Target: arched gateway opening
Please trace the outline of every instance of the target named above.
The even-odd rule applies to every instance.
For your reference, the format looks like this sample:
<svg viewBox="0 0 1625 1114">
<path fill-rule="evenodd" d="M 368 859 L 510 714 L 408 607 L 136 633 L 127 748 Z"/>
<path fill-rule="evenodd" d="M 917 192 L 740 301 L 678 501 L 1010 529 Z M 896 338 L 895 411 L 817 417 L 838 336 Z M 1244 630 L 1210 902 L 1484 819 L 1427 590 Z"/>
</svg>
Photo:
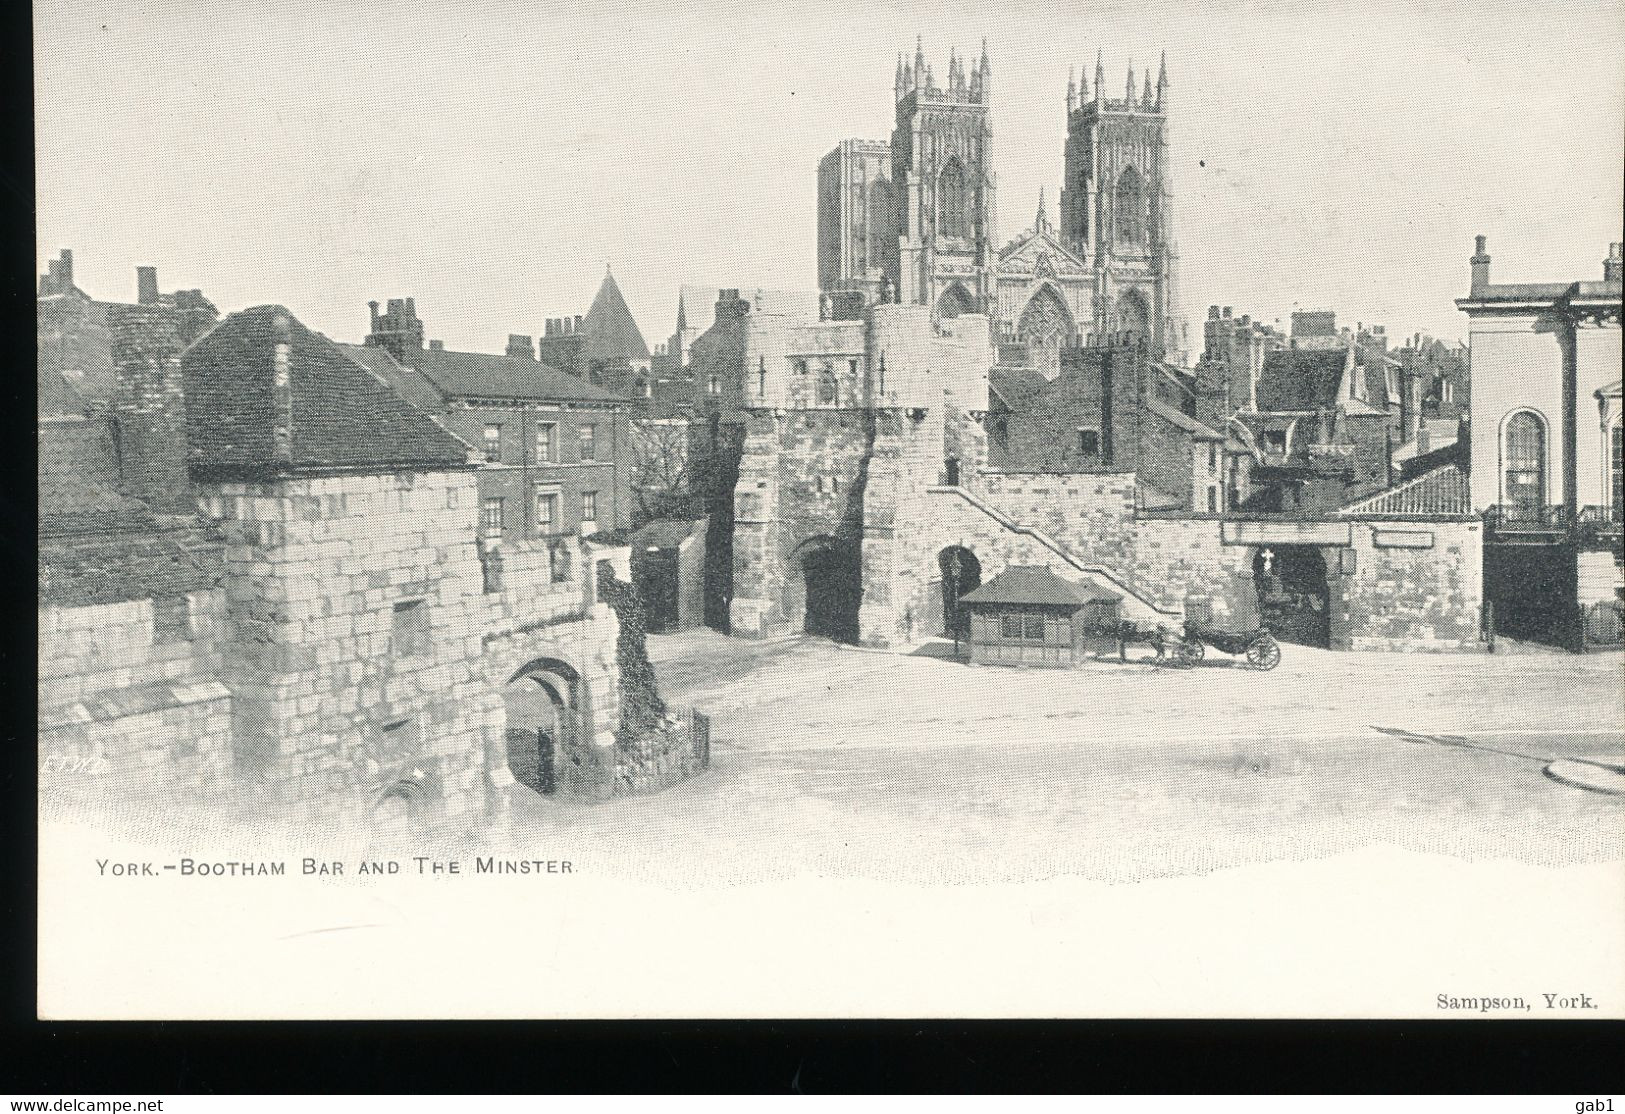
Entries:
<svg viewBox="0 0 1625 1114">
<path fill-rule="evenodd" d="M 805 542 L 799 553 L 805 585 L 804 630 L 807 634 L 831 638 L 840 642 L 855 644 L 859 639 L 859 614 L 861 603 L 861 553 L 857 545 L 828 537 L 818 537 Z"/>
<path fill-rule="evenodd" d="M 538 659 L 519 670 L 504 687 L 503 698 L 506 715 L 506 738 L 509 769 L 517 782 L 546 797 L 557 793 L 561 765 L 568 748 L 575 743 L 580 711 L 579 676 L 568 664 L 552 659 Z"/>
<path fill-rule="evenodd" d="M 1330 591 L 1325 558 L 1318 547 L 1302 545 L 1277 545 L 1261 547 L 1254 555 L 1253 569 L 1261 622 L 1278 640 L 1303 645 L 1326 648 L 1330 645 Z"/>
<path fill-rule="evenodd" d="M 940 551 L 938 558 L 942 616 L 942 636 L 969 639 L 969 614 L 958 603 L 963 596 L 981 585 L 981 566 L 973 551 L 958 545 L 947 547 Z"/>
</svg>

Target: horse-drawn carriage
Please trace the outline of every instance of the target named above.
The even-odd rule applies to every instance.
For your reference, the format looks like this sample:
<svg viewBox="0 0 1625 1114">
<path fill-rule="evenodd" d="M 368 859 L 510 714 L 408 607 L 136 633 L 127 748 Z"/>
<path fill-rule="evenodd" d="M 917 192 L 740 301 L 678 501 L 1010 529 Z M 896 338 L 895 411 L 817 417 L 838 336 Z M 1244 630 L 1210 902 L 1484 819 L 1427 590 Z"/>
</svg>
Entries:
<svg viewBox="0 0 1625 1114">
<path fill-rule="evenodd" d="M 1138 641 L 1149 643 L 1156 652 L 1156 663 L 1188 669 L 1202 661 L 1208 646 L 1227 654 L 1244 656 L 1251 667 L 1263 671 L 1273 670 L 1281 660 L 1280 646 L 1270 631 L 1264 628 L 1241 631 L 1231 631 L 1196 621 L 1186 621 L 1182 635 L 1162 626 L 1147 630 L 1125 621 L 1119 628 L 1119 656 L 1125 661 L 1127 643 Z"/>
</svg>

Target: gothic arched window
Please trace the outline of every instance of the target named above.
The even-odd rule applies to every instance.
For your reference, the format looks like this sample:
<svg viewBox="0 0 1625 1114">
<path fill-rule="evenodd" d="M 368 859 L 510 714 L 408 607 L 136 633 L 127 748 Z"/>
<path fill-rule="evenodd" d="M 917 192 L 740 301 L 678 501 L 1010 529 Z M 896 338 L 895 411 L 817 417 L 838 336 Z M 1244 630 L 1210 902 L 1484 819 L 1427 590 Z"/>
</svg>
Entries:
<svg viewBox="0 0 1625 1114">
<path fill-rule="evenodd" d="M 1130 244 L 1141 244 L 1144 240 L 1143 190 L 1140 176 L 1133 167 L 1128 167 L 1119 179 L 1115 196 L 1115 224 L 1118 241 Z"/>
<path fill-rule="evenodd" d="M 938 179 L 939 234 L 950 237 L 969 238 L 969 219 L 968 188 L 964 169 L 957 159 L 950 159 Z"/>
<path fill-rule="evenodd" d="M 1503 446 L 1504 504 L 1522 514 L 1538 516 L 1546 501 L 1546 433 L 1544 421 L 1532 411 L 1517 411 L 1509 416 L 1504 427 Z"/>
</svg>

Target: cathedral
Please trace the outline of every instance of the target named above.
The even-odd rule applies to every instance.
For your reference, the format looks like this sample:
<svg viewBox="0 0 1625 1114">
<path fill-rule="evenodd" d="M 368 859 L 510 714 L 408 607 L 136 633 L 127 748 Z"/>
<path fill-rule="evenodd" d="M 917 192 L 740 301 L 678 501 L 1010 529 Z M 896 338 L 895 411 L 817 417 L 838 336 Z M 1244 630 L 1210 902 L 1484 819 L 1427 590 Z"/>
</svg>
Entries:
<svg viewBox="0 0 1625 1114">
<path fill-rule="evenodd" d="M 1138 91 L 1131 66 L 1122 98 L 1108 98 L 1103 58 L 1097 55 L 1094 86 L 1069 80 L 1059 224 L 1051 224 L 1042 192 L 1033 226 L 999 247 L 992 152 L 992 73 L 985 42 L 977 62 L 950 52 L 946 77 L 940 86 L 918 43 L 911 65 L 899 55 L 895 81 L 895 123 L 890 141 L 844 140 L 820 162 L 818 190 L 818 267 L 823 290 L 862 290 L 869 300 L 929 305 L 938 320 L 966 313 L 987 314 L 1001 350 L 1023 349 L 1038 368 L 1052 368 L 1059 348 L 1110 338 L 1142 345 L 1155 359 L 1183 363 L 1184 337 L 1175 315 L 1176 256 L 1172 236 L 1166 111 L 1170 92 L 1165 58 L 1154 83 L 1148 70 Z"/>
</svg>

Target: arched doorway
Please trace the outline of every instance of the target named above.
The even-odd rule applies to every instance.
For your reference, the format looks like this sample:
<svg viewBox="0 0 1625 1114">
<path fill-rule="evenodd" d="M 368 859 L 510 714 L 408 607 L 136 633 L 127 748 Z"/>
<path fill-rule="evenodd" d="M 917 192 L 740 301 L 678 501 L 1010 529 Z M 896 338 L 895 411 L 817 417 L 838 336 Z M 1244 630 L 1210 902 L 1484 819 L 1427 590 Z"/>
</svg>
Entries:
<svg viewBox="0 0 1625 1114">
<path fill-rule="evenodd" d="M 859 641 L 859 615 L 861 603 L 861 552 L 856 544 L 821 536 L 804 543 L 799 552 L 804 578 L 804 633 L 830 638 L 840 642 L 855 644 Z"/>
<path fill-rule="evenodd" d="M 1330 646 L 1330 613 L 1331 595 L 1325 558 L 1318 547 L 1303 545 L 1274 545 L 1261 547 L 1254 555 L 1253 570 L 1261 623 L 1279 640 L 1303 645 L 1325 648 Z"/>
<path fill-rule="evenodd" d="M 961 283 L 955 282 L 943 291 L 937 302 L 936 314 L 939 319 L 948 319 L 975 312 L 975 299 Z"/>
<path fill-rule="evenodd" d="M 579 715 L 579 680 L 575 670 L 565 663 L 550 659 L 538 659 L 515 673 L 502 692 L 506 717 L 506 738 L 509 769 L 517 782 L 546 797 L 557 792 L 565 754 L 575 742 Z"/>
<path fill-rule="evenodd" d="M 962 546 L 955 545 L 944 548 L 938 555 L 942 616 L 942 635 L 964 639 L 968 637 L 969 614 L 959 604 L 960 598 L 981 585 L 981 565 L 972 551 Z"/>
</svg>

